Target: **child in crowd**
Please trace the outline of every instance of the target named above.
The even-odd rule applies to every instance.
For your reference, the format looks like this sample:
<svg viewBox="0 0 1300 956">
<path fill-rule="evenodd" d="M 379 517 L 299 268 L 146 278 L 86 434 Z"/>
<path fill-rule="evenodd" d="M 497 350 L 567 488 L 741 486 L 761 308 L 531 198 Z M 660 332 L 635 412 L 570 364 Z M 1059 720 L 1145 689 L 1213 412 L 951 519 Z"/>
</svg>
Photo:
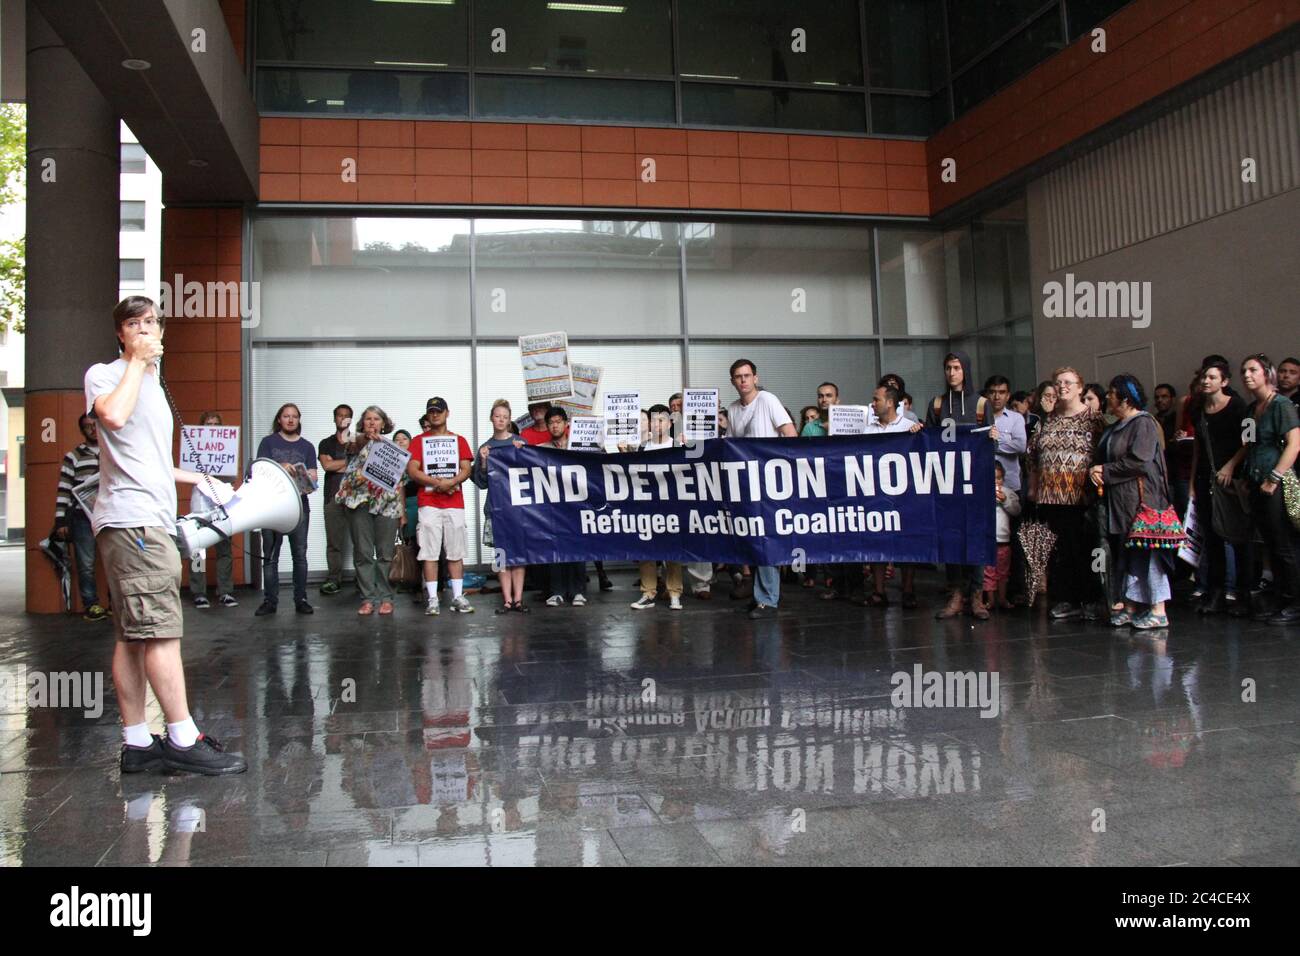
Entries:
<svg viewBox="0 0 1300 956">
<path fill-rule="evenodd" d="M 987 566 L 984 571 L 983 590 L 983 600 L 986 607 L 995 606 L 999 609 L 1010 609 L 1012 605 L 1007 598 L 1007 593 L 1011 556 L 1011 529 L 1012 519 L 1020 514 L 1021 506 L 1017 492 L 1003 486 L 1005 470 L 1001 462 L 995 462 L 996 534 L 997 549 L 995 565 Z"/>
</svg>

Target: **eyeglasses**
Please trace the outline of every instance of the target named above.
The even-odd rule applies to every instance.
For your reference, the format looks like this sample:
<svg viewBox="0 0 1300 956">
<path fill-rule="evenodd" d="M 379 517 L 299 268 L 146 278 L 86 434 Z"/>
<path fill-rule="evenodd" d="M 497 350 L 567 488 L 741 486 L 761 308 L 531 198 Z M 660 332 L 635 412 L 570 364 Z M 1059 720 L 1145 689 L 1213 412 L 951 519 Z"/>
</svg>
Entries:
<svg viewBox="0 0 1300 956">
<path fill-rule="evenodd" d="M 1080 387 L 1080 383 L 1076 381 L 1066 380 L 1059 380 L 1059 379 L 1054 382 L 1054 386 L 1059 390 L 1067 388 Z"/>
<path fill-rule="evenodd" d="M 137 318 L 127 319 L 123 324 L 125 328 L 134 331 L 138 330 L 142 327 L 146 327 L 161 328 L 161 321 L 156 317 L 145 317 L 143 318 Z"/>
</svg>

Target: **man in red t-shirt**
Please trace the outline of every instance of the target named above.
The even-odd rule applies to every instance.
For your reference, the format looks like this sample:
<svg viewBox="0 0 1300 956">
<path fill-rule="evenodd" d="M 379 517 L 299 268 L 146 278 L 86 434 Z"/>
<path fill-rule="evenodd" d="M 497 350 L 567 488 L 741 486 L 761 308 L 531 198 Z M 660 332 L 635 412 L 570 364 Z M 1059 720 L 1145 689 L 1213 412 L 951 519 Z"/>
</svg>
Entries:
<svg viewBox="0 0 1300 956">
<path fill-rule="evenodd" d="M 452 596 L 451 611 L 470 614 L 474 609 L 463 595 L 463 565 L 467 547 L 463 492 L 460 487 L 470 476 L 473 457 L 466 439 L 447 430 L 448 407 L 444 399 L 435 396 L 427 401 L 426 414 L 431 427 L 411 442 L 407 475 L 420 486 L 417 499 L 418 512 L 417 539 L 427 598 L 426 615 L 437 615 L 439 611 L 437 576 L 440 553 L 445 548 Z"/>
<path fill-rule="evenodd" d="M 528 407 L 533 423 L 520 431 L 520 437 L 529 445 L 538 445 L 550 442 L 553 438 L 547 428 L 546 421 L 551 406 L 546 402 L 531 403 Z"/>
</svg>

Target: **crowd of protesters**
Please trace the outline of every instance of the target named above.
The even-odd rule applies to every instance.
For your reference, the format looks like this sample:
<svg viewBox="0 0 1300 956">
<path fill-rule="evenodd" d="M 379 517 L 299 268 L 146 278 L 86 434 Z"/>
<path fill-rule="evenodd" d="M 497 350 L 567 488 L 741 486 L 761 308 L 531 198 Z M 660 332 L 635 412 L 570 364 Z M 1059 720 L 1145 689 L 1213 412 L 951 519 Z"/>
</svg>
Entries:
<svg viewBox="0 0 1300 956">
<path fill-rule="evenodd" d="M 880 377 L 868 408 L 867 435 L 969 425 L 994 441 L 996 558 L 990 566 L 945 565 L 939 620 L 968 614 L 978 620 L 1040 602 L 1052 620 L 1080 619 L 1141 630 L 1165 629 L 1177 577 L 1194 575 L 1194 610 L 1284 624 L 1300 621 L 1298 454 L 1300 450 L 1300 361 L 1253 354 L 1235 366 L 1222 355 L 1206 355 L 1181 398 L 1173 384 L 1159 383 L 1149 397 L 1139 378 L 1123 373 L 1104 383 L 1087 382 L 1077 369 L 1064 365 L 1030 391 L 1019 391 L 1001 374 L 977 383 L 967 354 L 953 350 L 943 359 L 943 391 L 918 405 L 897 373 Z M 429 398 L 416 435 L 399 428 L 380 406 L 365 407 L 355 429 L 350 405 L 334 408 L 332 433 L 316 446 L 302 436 L 301 412 L 292 402 L 281 406 L 256 455 L 278 461 L 297 480 L 303 501 L 302 520 L 292 532 L 262 532 L 262 599 L 257 616 L 278 611 L 280 552 L 288 539 L 296 611 L 313 613 L 307 598 L 308 496 L 323 483 L 327 573 L 319 593 L 338 596 L 343 587 L 343 556 L 351 551 L 361 615 L 393 615 L 397 591 L 391 579 L 395 548 L 412 548 L 420 571 L 414 594 L 429 616 L 441 613 L 440 591 L 449 590 L 451 612 L 474 612 L 465 592 L 467 538 L 463 484 L 470 480 L 483 491 L 482 553 L 495 555 L 487 493 L 490 455 L 508 446 L 569 447 L 569 412 L 560 404 L 532 403 L 521 430 L 505 398 L 490 407 L 491 436 L 476 449 L 448 428 L 450 410 L 444 398 Z M 686 594 L 709 601 L 719 572 L 730 576 L 731 592 L 753 619 L 775 614 L 784 582 L 819 591 L 823 600 L 845 600 L 876 609 L 891 604 L 887 583 L 897 577 L 902 607 L 917 608 L 916 566 L 833 562 L 804 570 L 640 561 L 636 610 L 651 610 L 661 598 L 680 611 Z M 762 387 L 755 362 L 738 358 L 729 371 L 737 399 L 719 410 L 719 435 L 741 438 L 818 439 L 830 434 L 830 410 L 841 402 L 839 385 L 822 381 L 796 419 L 777 396 Z M 107 616 L 97 597 L 88 522 L 72 489 L 94 475 L 97 460 L 94 419 L 82 421 L 84 442 L 66 456 L 59 483 L 55 536 L 74 543 L 80 594 L 89 621 Z M 583 561 L 526 568 L 494 565 L 502 597 L 495 614 L 529 613 L 524 590 L 539 590 L 546 607 L 584 606 L 590 579 Z M 619 445 L 620 450 L 667 448 L 682 441 L 680 393 L 643 411 L 640 441 Z M 404 483 L 391 491 L 366 478 L 365 463 L 376 441 L 388 437 L 411 454 Z M 434 477 L 424 463 L 424 437 L 454 438 L 458 454 L 452 473 Z M 235 607 L 230 542 L 216 547 L 218 602 Z M 1193 526 L 1201 557 L 1194 567 L 1176 559 L 1188 525 Z M 199 564 L 191 575 L 194 606 L 209 609 L 205 569 Z M 1030 527 L 1049 543 L 1046 554 L 1025 545 Z M 601 562 L 595 562 L 597 587 L 614 588 Z M 202 424 L 222 424 L 219 414 L 204 413 Z"/>
</svg>

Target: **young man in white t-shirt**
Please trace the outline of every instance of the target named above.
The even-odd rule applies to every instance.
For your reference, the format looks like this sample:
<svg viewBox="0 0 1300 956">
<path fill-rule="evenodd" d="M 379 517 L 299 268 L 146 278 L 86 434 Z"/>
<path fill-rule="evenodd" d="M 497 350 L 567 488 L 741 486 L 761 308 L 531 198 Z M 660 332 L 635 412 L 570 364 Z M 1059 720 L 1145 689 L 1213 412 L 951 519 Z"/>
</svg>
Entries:
<svg viewBox="0 0 1300 956">
<path fill-rule="evenodd" d="M 739 396 L 728 408 L 729 437 L 752 438 L 797 437 L 797 430 L 781 402 L 771 393 L 760 389 L 756 366 L 749 359 L 737 359 L 730 368 L 731 381 Z M 754 598 L 748 609 L 748 615 L 752 620 L 774 615 L 780 599 L 780 572 L 777 566 L 760 566 L 755 569 Z"/>
<path fill-rule="evenodd" d="M 199 732 L 189 711 L 180 646 L 183 624 L 179 588 L 182 561 L 173 537 L 177 507 L 176 484 L 201 484 L 224 505 L 234 494 L 229 484 L 173 466 L 173 416 L 159 376 L 165 323 L 151 299 L 131 295 L 116 306 L 112 315 L 122 354 L 115 362 L 92 365 L 84 379 L 86 410 L 99 421 L 100 483 L 92 518 L 97 550 L 102 556 L 113 602 L 116 639 L 112 671 L 125 736 L 119 765 L 123 774 L 161 768 L 211 775 L 241 773 L 248 767 L 241 755 L 226 752 L 215 739 Z M 152 689 L 167 722 L 167 736 L 151 735 L 146 715 L 147 690 Z"/>
</svg>

